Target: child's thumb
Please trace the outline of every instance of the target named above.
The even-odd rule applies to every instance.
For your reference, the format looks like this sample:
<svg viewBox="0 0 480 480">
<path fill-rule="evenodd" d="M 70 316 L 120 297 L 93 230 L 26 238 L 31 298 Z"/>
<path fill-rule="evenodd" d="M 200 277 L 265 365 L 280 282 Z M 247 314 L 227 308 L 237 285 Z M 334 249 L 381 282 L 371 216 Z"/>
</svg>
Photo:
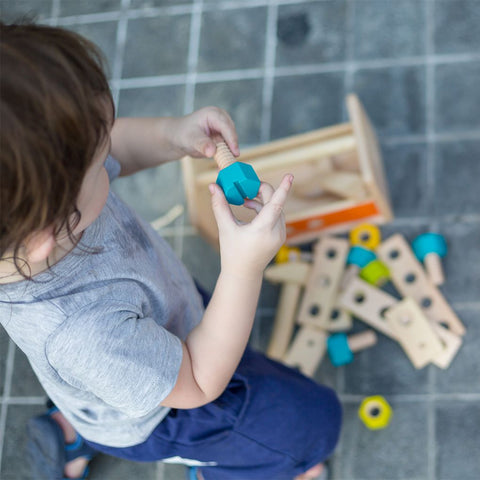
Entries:
<svg viewBox="0 0 480 480">
<path fill-rule="evenodd" d="M 212 208 L 217 224 L 219 228 L 229 223 L 234 221 L 233 213 L 230 208 L 223 192 L 221 188 L 217 184 L 211 183 L 213 184 L 209 184 L 209 188 L 211 195 Z"/>
</svg>

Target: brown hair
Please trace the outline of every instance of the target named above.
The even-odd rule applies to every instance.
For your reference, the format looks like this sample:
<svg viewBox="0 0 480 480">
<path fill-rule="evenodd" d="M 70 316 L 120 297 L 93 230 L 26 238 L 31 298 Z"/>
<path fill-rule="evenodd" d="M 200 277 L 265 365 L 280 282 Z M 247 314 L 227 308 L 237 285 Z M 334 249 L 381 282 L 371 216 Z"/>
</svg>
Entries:
<svg viewBox="0 0 480 480">
<path fill-rule="evenodd" d="M 54 225 L 56 236 L 63 230 L 72 238 L 72 232 L 80 219 L 80 213 L 76 207 L 76 202 L 84 176 L 99 145 L 105 138 L 112 120 L 106 107 L 109 101 L 113 111 L 113 101 L 103 67 L 105 63 L 101 53 L 94 44 L 77 34 L 64 29 L 33 24 L 7 25 L 0 22 L 0 251 L 0 259 L 11 249 L 17 270 L 22 273 L 17 257 L 23 243 L 33 233 Z"/>
</svg>

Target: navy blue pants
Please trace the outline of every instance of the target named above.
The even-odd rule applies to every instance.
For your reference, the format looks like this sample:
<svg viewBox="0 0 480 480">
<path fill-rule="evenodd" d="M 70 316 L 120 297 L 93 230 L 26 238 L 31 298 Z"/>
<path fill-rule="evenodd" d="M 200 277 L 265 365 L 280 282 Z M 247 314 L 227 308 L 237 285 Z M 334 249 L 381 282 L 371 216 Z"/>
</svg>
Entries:
<svg viewBox="0 0 480 480">
<path fill-rule="evenodd" d="M 215 401 L 199 408 L 182 410 L 173 408 L 144 443 L 124 448 L 115 448 L 88 442 L 93 448 L 110 455 L 135 461 L 154 461 L 176 457 L 212 463 L 216 466 L 204 466 L 200 468 L 206 480 L 289 480 L 328 458 L 332 453 L 338 440 L 341 424 L 341 406 L 333 390 L 317 384 L 297 371 L 270 359 L 248 348 L 225 392 Z"/>
</svg>

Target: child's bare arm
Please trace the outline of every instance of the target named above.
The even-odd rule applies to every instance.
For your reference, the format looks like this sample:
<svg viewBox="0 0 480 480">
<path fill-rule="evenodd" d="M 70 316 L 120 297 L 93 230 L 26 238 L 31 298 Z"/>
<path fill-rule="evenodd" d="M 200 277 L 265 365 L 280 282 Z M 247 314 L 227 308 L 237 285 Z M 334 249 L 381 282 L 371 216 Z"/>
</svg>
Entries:
<svg viewBox="0 0 480 480">
<path fill-rule="evenodd" d="M 246 347 L 253 323 L 262 281 L 263 270 L 285 240 L 285 224 L 283 209 L 292 181 L 291 175 L 286 175 L 278 189 L 274 191 L 270 185 L 262 183 L 259 195 L 259 201 L 247 201 L 247 206 L 256 210 L 258 214 L 251 223 L 244 225 L 239 224 L 234 217 L 219 186 L 213 186 L 212 204 L 219 229 L 221 260 L 221 271 L 211 300 L 205 312 L 202 322 L 189 334 L 183 347 L 184 354 L 176 385 L 162 405 L 177 408 L 194 408 L 212 401 L 222 393 L 232 376 Z"/>
<path fill-rule="evenodd" d="M 212 157 L 217 149 L 211 138 L 213 133 L 219 133 L 226 141 L 235 156 L 239 154 L 237 135 L 234 124 L 227 112 L 215 107 L 206 107 L 186 116 L 181 117 L 143 118 L 120 118 L 115 121 L 111 134 L 112 144 L 112 155 L 121 163 L 121 176 L 130 175 L 140 170 L 157 166 L 163 163 L 176 160 L 186 155 L 197 157 Z"/>
</svg>

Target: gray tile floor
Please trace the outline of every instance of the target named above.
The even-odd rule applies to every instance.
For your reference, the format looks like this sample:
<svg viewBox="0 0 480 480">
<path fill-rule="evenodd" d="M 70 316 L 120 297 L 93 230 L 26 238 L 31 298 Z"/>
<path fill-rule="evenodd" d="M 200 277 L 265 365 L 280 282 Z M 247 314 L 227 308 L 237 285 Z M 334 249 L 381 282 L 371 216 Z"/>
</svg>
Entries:
<svg viewBox="0 0 480 480">
<path fill-rule="evenodd" d="M 35 14 L 42 23 L 65 26 L 88 36 L 102 48 L 109 62 L 111 85 L 120 115 L 179 115 L 211 103 L 228 109 L 236 123 L 243 147 L 347 120 L 343 100 L 347 91 L 359 94 L 380 136 L 396 220 L 383 228 L 384 235 L 402 231 L 409 239 L 427 229 L 437 229 L 447 237 L 451 250 L 445 262 L 447 281 L 442 290 L 468 328 L 460 354 L 446 372 L 431 366 L 416 372 L 398 347 L 386 338 L 347 367 L 336 369 L 324 361 L 315 378 L 336 388 L 345 407 L 345 420 L 340 445 L 333 459 L 333 478 L 343 480 L 471 480 L 480 478 L 480 450 L 480 196 L 477 184 L 480 177 L 480 0 L 236 0 L 0 0 L 3 20 L 11 20 L 24 13 Z M 0 477 L 5 480 L 31 479 L 23 457 L 26 420 L 43 409 L 44 395 L 24 356 L 0 331 Z M 118 182 L 113 188 L 150 221 L 184 200 L 179 164 L 174 164 Z M 191 271 L 208 289 L 213 287 L 219 268 L 219 257 L 193 230 L 185 215 L 162 232 Z M 124 480 L 133 478 L 175 480 L 184 478 L 184 469 L 156 464 L 137 464 L 102 456 L 92 464 L 92 480 Z M 367 431 L 357 418 L 357 408 L 364 395 L 384 394 L 395 409 L 390 428 L 377 432 Z M 279 289 L 265 283 L 252 337 L 253 346 L 265 348 L 275 309 Z"/>
</svg>

